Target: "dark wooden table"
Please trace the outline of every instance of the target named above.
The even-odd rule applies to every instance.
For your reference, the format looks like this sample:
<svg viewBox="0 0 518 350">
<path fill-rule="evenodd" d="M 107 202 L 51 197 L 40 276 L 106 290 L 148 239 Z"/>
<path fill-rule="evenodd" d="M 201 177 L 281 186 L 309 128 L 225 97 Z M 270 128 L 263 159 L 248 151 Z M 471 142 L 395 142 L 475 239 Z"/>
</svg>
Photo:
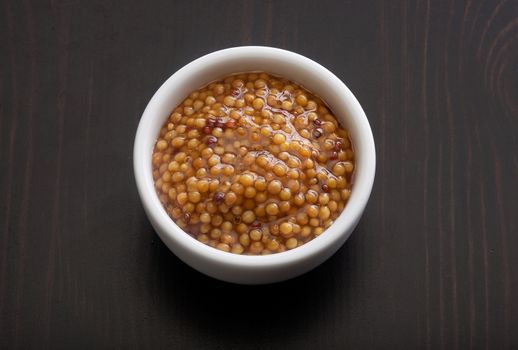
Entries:
<svg viewBox="0 0 518 350">
<path fill-rule="evenodd" d="M 203 1 L 66 1 L 2 0 L 0 7 L 0 348 L 70 348 L 367 349 L 518 349 L 518 7 L 516 1 Z M 163 245 L 147 221 L 138 197 L 132 171 L 132 142 L 141 113 L 158 86 L 177 69 L 199 56 L 218 49 L 247 44 L 267 45 L 290 49 L 318 61 L 344 80 L 356 95 L 369 117 L 377 144 L 378 168 L 373 194 L 360 224 L 346 245 L 326 263 L 306 275 L 284 283 L 254 287 L 233 285 L 210 279 L 186 266 Z"/>
</svg>

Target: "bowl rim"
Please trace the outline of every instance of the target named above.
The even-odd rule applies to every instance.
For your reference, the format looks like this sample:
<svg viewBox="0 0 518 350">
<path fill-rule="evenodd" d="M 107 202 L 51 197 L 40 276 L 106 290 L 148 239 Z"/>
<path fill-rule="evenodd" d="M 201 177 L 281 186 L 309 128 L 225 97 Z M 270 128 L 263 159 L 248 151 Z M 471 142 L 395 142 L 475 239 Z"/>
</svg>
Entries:
<svg viewBox="0 0 518 350">
<path fill-rule="evenodd" d="M 355 96 L 343 82 L 326 68 L 309 58 L 287 50 L 264 46 L 239 46 L 216 51 L 197 58 L 181 68 L 168 78 L 153 95 L 146 107 L 139 122 L 135 138 L 133 153 L 134 174 L 139 195 L 145 210 L 160 237 L 195 255 L 207 261 L 223 265 L 254 269 L 258 269 L 282 265 L 290 265 L 302 260 L 310 259 L 331 247 L 341 240 L 345 241 L 353 230 L 362 214 L 370 195 L 375 177 L 376 157 L 374 141 L 371 128 L 365 113 Z M 328 83 L 336 87 L 352 111 L 349 116 L 358 125 L 362 135 L 354 135 L 353 145 L 361 142 L 368 157 L 364 155 L 362 161 L 365 168 L 360 177 L 356 176 L 351 195 L 343 211 L 335 221 L 326 231 L 337 231 L 336 234 L 322 234 L 301 246 L 284 252 L 260 256 L 242 255 L 221 251 L 200 242 L 184 231 L 171 219 L 160 202 L 153 183 L 151 163 L 145 164 L 146 152 L 153 152 L 142 145 L 150 138 L 156 140 L 157 136 L 150 133 L 149 129 L 153 119 L 159 117 L 155 113 L 169 91 L 176 86 L 176 81 L 184 79 L 197 71 L 199 67 L 211 65 L 229 58 L 229 54 L 235 58 L 253 55 L 267 59 L 287 61 L 291 63 L 305 66 L 326 79 Z"/>
</svg>

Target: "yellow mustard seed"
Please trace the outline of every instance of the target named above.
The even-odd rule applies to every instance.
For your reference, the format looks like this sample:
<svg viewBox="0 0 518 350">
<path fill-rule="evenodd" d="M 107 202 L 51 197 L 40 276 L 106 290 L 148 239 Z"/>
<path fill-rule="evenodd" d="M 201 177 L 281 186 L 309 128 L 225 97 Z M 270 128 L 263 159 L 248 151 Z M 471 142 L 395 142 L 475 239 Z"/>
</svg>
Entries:
<svg viewBox="0 0 518 350">
<path fill-rule="evenodd" d="M 325 232 L 343 210 L 351 195 L 355 156 L 349 134 L 340 124 L 333 113 L 320 98 L 293 82 L 263 72 L 232 75 L 192 92 L 170 114 L 158 134 L 151 160 L 153 178 L 158 197 L 170 217 L 184 230 L 203 243 L 220 250 L 237 254 L 265 255 L 293 249 Z"/>
</svg>

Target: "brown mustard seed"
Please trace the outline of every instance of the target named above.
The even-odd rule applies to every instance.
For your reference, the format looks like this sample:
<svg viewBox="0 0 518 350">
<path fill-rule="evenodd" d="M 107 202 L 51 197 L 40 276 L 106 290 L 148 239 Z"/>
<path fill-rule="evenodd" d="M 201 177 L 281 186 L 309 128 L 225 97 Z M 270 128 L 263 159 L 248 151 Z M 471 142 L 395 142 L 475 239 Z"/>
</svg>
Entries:
<svg viewBox="0 0 518 350">
<path fill-rule="evenodd" d="M 214 202 L 218 204 L 223 202 L 222 201 L 224 200 L 225 196 L 226 195 L 222 192 L 217 192 L 214 196 Z"/>
</svg>

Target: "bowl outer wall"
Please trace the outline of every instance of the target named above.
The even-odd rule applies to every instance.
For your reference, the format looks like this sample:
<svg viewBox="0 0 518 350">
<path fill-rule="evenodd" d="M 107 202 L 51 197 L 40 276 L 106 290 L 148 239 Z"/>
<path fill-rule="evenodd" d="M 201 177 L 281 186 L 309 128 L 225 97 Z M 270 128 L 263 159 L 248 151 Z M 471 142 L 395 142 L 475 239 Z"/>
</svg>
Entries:
<svg viewBox="0 0 518 350">
<path fill-rule="evenodd" d="M 367 119 L 359 103 L 347 87 L 333 74 L 317 63 L 303 56 L 284 50 L 266 47 L 237 47 L 214 52 L 198 59 L 181 68 L 164 83 L 151 99 L 142 116 L 137 132 L 134 149 L 134 169 L 139 193 L 147 215 L 158 234 L 171 251 L 186 263 L 199 271 L 215 278 L 235 283 L 254 284 L 276 282 L 297 276 L 317 266 L 331 256 L 348 238 L 357 224 L 368 200 L 373 185 L 375 170 L 375 152 L 373 136 Z M 343 126 L 350 132 L 356 156 L 355 183 L 348 203 L 342 213 L 325 233 L 300 247 L 291 251 L 265 256 L 244 256 L 222 252 L 199 242 L 181 230 L 169 217 L 159 201 L 153 185 L 151 166 L 151 158 L 153 147 L 162 124 L 172 111 L 187 95 L 205 85 L 226 75 L 246 71 L 264 71 L 281 76 L 300 84 L 323 99 L 331 108 Z"/>
</svg>

